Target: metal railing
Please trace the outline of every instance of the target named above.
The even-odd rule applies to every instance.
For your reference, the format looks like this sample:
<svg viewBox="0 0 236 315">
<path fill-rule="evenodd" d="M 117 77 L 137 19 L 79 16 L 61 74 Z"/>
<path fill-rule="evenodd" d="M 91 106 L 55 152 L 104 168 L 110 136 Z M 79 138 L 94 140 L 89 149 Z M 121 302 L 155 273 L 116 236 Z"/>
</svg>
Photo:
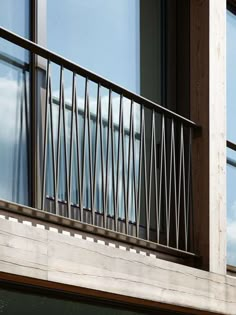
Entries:
<svg viewBox="0 0 236 315">
<path fill-rule="evenodd" d="M 195 123 L 120 86 L 83 68 L 72 62 L 0 27 L 0 37 L 29 51 L 33 57 L 37 56 L 44 60 L 45 67 L 41 68 L 41 80 L 37 81 L 37 89 L 45 90 L 44 97 L 40 96 L 37 104 L 32 104 L 40 113 L 37 119 L 38 145 L 34 147 L 38 152 L 39 186 L 37 192 L 40 196 L 40 209 L 96 226 L 186 252 L 193 252 L 192 241 L 193 230 L 192 183 L 192 169 L 191 160 L 193 131 L 198 128 Z M 65 94 L 65 71 L 71 74 L 70 101 Z M 59 82 L 56 90 L 53 81 L 56 77 Z M 91 84 L 96 90 L 96 96 L 92 91 Z M 59 66 L 57 72 L 54 71 L 54 65 Z"/>
</svg>

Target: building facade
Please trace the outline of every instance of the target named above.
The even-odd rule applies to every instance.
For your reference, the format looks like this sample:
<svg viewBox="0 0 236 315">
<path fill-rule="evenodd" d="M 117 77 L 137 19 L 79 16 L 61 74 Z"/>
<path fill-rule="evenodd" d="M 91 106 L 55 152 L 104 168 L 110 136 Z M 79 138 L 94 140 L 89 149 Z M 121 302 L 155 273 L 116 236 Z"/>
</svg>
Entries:
<svg viewBox="0 0 236 315">
<path fill-rule="evenodd" d="M 170 314 L 236 314 L 236 240 L 234 179 L 236 142 L 234 129 L 236 66 L 236 2 L 221 0 L 70 0 L 66 1 L 46 0 L 9 0 L 0 4 L 0 188 L 0 311 L 4 314 L 24 314 L 56 312 L 60 314 Z"/>
</svg>

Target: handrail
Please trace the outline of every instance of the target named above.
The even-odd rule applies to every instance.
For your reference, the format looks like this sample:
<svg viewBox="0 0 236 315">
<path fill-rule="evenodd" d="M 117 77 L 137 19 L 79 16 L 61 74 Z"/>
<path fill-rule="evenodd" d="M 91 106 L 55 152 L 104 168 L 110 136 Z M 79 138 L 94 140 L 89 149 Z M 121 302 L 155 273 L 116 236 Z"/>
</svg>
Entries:
<svg viewBox="0 0 236 315">
<path fill-rule="evenodd" d="M 133 100 L 133 101 L 138 103 L 144 105 L 150 109 L 154 109 L 159 112 L 165 114 L 167 117 L 175 119 L 184 123 L 190 127 L 197 129 L 202 128 L 196 124 L 192 121 L 186 118 L 143 97 L 130 91 L 123 87 L 101 76 L 100 76 L 85 68 L 80 66 L 77 64 L 37 44 L 14 33 L 9 31 L 2 27 L 0 27 L 0 37 L 1 37 L 23 48 L 31 51 L 31 52 L 51 61 L 64 67 L 71 71 L 88 78 L 88 79 L 100 84 L 106 88 L 110 89 L 115 92 Z"/>
</svg>

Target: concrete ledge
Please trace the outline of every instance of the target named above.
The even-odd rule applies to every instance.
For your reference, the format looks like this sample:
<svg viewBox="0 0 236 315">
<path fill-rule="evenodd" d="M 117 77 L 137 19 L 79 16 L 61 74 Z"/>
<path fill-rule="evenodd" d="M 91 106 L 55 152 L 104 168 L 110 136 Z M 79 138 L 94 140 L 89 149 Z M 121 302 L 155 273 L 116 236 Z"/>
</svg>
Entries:
<svg viewBox="0 0 236 315">
<path fill-rule="evenodd" d="M 171 262 L 164 261 L 153 257 L 141 255 L 130 251 L 126 251 L 120 248 L 115 248 L 83 239 L 73 237 L 68 234 L 57 233 L 27 224 L 12 221 L 1 218 L 0 223 L 0 271 L 3 272 L 71 285 L 137 298 L 189 308 L 221 314 L 235 314 L 236 306 L 236 278 L 207 272 L 184 266 Z"/>
</svg>

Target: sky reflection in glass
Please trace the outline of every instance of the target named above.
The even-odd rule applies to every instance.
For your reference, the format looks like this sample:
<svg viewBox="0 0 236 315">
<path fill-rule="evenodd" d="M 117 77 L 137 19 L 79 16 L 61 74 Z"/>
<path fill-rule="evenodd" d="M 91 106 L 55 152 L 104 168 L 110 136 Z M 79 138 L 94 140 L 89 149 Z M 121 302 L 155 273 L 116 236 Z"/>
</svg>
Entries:
<svg viewBox="0 0 236 315">
<path fill-rule="evenodd" d="M 235 87 L 236 81 L 236 16 L 228 10 L 227 12 L 227 139 L 235 143 L 236 143 L 236 130 L 235 126 L 236 108 L 236 91 Z M 236 265 L 236 195 L 235 191 L 236 187 L 236 152 L 232 150 L 228 149 L 227 152 L 227 263 L 231 265 Z"/>
<path fill-rule="evenodd" d="M 29 188 L 28 181 L 29 167 L 28 152 L 29 148 L 27 142 L 29 127 L 29 56 L 28 52 L 2 39 L 0 41 L 0 109 L 0 198 L 25 204 L 29 204 Z M 7 29 L 27 38 L 29 37 L 29 0 L 21 0 L 17 1 L 11 0 L 1 1 L 0 20 L 0 25 Z"/>
<path fill-rule="evenodd" d="M 140 86 L 139 80 L 140 76 L 140 70 L 139 41 L 140 36 L 139 15 L 139 0 L 121 0 L 117 1 L 103 0 L 81 0 L 77 1 L 73 0 L 62 1 L 59 6 L 55 0 L 47 2 L 47 47 L 51 50 L 56 52 L 67 58 L 72 60 L 89 69 L 139 94 Z"/>
</svg>

